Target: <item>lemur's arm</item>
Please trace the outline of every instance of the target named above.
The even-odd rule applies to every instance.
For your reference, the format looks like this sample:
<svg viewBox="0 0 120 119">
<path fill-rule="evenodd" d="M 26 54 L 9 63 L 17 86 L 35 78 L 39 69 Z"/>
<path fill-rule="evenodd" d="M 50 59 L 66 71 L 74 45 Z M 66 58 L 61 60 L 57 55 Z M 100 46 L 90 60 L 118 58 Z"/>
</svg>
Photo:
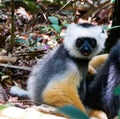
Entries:
<svg viewBox="0 0 120 119">
<path fill-rule="evenodd" d="M 93 75 L 97 73 L 97 69 L 108 59 L 109 54 L 103 54 L 95 56 L 94 56 L 89 63 L 88 72 L 89 74 Z"/>
</svg>

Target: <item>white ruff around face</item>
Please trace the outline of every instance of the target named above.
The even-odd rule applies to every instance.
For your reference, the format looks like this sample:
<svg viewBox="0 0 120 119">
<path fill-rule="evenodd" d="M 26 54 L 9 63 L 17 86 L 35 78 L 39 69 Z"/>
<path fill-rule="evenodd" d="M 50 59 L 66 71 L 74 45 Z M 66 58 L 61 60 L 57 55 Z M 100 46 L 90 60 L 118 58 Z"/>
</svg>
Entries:
<svg viewBox="0 0 120 119">
<path fill-rule="evenodd" d="M 66 34 L 64 40 L 64 45 L 65 47 L 69 52 L 71 56 L 78 58 L 90 59 L 95 55 L 101 52 L 101 51 L 104 47 L 104 44 L 107 37 L 107 33 L 106 32 L 102 33 L 102 28 L 101 26 L 97 26 L 89 27 L 86 28 L 77 24 L 71 24 L 68 28 L 66 32 Z M 92 53 L 88 56 L 83 56 L 79 51 L 75 45 L 77 37 L 78 38 L 80 37 L 84 37 L 95 38 L 97 42 L 97 44 L 95 48 L 93 49 Z"/>
</svg>

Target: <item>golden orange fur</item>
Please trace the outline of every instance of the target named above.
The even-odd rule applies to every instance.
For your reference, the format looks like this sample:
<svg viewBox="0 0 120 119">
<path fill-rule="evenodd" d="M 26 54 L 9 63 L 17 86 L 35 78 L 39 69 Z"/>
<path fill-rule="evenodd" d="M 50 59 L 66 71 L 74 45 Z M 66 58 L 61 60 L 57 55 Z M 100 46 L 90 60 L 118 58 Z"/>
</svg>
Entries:
<svg viewBox="0 0 120 119">
<path fill-rule="evenodd" d="M 109 55 L 110 54 L 102 54 L 100 55 L 94 56 L 89 63 L 88 72 L 88 73 L 93 75 L 97 73 L 96 69 L 99 67 L 101 66 L 99 65 L 102 65 L 107 59 Z"/>
<path fill-rule="evenodd" d="M 60 81 L 54 81 L 50 84 L 47 87 L 44 91 L 42 95 L 44 102 L 45 102 L 50 105 L 57 107 L 62 107 L 62 106 L 70 104 L 71 105 L 75 106 L 81 110 L 82 111 L 86 113 L 85 107 L 83 105 L 78 94 L 78 92 L 76 88 L 77 83 L 78 81 L 76 80 L 79 80 L 77 75 L 68 75 L 70 76 L 66 77 L 67 78 Z"/>
</svg>

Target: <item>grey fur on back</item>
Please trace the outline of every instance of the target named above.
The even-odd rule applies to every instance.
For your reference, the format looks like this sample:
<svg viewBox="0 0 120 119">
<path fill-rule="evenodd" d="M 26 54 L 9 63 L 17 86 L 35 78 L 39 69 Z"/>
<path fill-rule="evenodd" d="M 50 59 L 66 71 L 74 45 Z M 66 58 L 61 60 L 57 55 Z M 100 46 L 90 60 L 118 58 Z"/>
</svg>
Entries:
<svg viewBox="0 0 120 119">
<path fill-rule="evenodd" d="M 43 102 L 41 96 L 43 89 L 45 89 L 45 88 L 49 81 L 53 77 L 59 72 L 59 74 L 65 71 L 66 67 L 67 67 L 66 64 L 67 60 L 69 60 L 66 56 L 66 51 L 63 46 L 60 46 L 57 50 L 52 52 L 52 53 L 46 55 L 43 61 L 41 62 L 39 62 L 34 66 L 32 71 L 28 80 L 28 91 L 29 95 L 32 100 L 37 101 L 34 103 L 41 103 Z M 53 66 L 54 64 L 54 68 L 52 68 Z"/>
</svg>

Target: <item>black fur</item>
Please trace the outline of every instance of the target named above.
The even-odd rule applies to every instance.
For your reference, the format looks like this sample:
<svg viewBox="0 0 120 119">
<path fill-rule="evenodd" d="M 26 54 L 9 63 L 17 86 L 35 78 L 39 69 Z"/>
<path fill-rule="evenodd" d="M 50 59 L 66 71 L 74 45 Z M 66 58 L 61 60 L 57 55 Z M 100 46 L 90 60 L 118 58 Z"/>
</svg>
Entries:
<svg viewBox="0 0 120 119">
<path fill-rule="evenodd" d="M 83 24 L 79 24 L 77 25 L 81 26 L 85 28 L 94 27 L 95 25 L 94 24 L 86 23 L 81 23 Z"/>
<path fill-rule="evenodd" d="M 102 110 L 108 114 L 109 119 L 113 119 L 118 113 L 118 111 L 120 108 L 120 96 L 114 94 L 114 90 L 116 87 L 116 86 L 120 85 L 120 41 L 117 42 L 115 46 L 111 49 L 110 54 L 107 61 L 105 63 L 98 72 L 94 78 L 95 79 L 91 82 L 88 82 L 86 98 L 84 102 L 87 106 L 97 109 Z"/>
</svg>

